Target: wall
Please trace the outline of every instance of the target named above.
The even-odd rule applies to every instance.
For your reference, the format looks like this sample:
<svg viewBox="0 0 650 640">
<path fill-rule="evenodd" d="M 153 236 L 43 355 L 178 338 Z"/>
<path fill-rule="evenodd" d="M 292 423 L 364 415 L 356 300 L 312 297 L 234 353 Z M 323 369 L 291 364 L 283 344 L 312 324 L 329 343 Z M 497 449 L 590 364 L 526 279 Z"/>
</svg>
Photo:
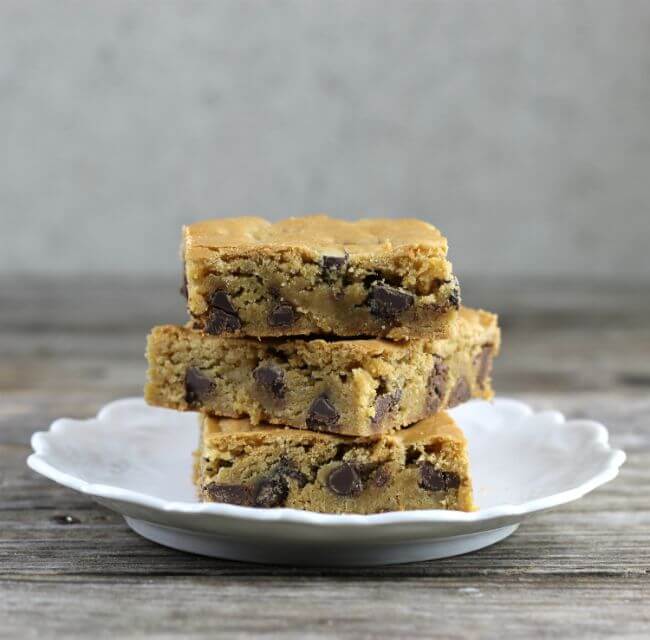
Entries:
<svg viewBox="0 0 650 640">
<path fill-rule="evenodd" d="M 338 215 L 414 215 L 434 221 L 449 237 L 454 261 L 460 274 L 650 279 L 650 3 L 642 1 L 488 2 L 341 1 L 337 2 L 70 2 L 5 0 L 0 6 L 0 263 L 1 273 L 176 273 L 179 225 L 202 217 L 251 213 L 275 217 L 322 210 Z"/>
</svg>

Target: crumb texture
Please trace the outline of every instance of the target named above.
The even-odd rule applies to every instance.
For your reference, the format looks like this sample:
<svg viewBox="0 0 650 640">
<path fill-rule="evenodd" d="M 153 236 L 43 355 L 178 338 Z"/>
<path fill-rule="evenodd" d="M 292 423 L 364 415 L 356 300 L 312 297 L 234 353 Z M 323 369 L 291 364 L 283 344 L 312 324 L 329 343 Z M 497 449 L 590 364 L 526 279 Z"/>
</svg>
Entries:
<svg viewBox="0 0 650 640">
<path fill-rule="evenodd" d="M 398 343 L 382 340 L 261 340 L 212 336 L 187 327 L 165 326 L 155 328 L 149 337 L 147 354 L 149 366 L 145 397 L 150 404 L 183 410 L 196 410 L 233 418 L 248 417 L 253 424 L 265 422 L 346 435 L 368 436 L 401 428 L 474 397 L 489 399 L 492 395 L 490 372 L 493 359 L 499 351 L 500 337 L 495 315 L 463 308 L 453 337 L 437 340 L 414 340 Z"/>
</svg>

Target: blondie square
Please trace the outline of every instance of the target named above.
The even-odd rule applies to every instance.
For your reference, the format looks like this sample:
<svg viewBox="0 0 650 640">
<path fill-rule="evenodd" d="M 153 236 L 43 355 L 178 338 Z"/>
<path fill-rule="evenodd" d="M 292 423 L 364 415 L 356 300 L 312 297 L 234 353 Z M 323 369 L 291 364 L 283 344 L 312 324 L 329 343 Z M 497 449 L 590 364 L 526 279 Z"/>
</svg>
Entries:
<svg viewBox="0 0 650 640">
<path fill-rule="evenodd" d="M 274 223 L 255 217 L 207 220 L 186 226 L 183 232 L 184 292 L 195 327 L 214 335 L 267 337 L 302 335 L 366 336 L 399 339 L 414 337 L 445 337 L 449 334 L 460 299 L 459 287 L 447 257 L 447 241 L 434 226 L 412 219 L 368 219 L 350 222 L 317 215 L 288 219 Z"/>
<path fill-rule="evenodd" d="M 462 308 L 452 337 L 445 339 L 414 339 L 400 343 L 379 339 L 355 340 L 329 340 L 225 338 L 178 326 L 155 327 L 149 337 L 147 353 L 149 366 L 145 397 L 150 404 L 181 410 L 194 410 L 226 417 L 248 417 L 253 425 L 264 422 L 339 434 L 367 436 L 403 427 L 474 397 L 488 399 L 493 396 L 490 375 L 492 360 L 500 348 L 500 335 L 496 316 L 484 311 Z"/>
<path fill-rule="evenodd" d="M 467 442 L 462 432 L 445 412 L 440 413 L 401 431 L 370 438 L 357 438 L 263 425 L 253 425 L 250 421 L 202 416 L 200 444 L 195 460 L 195 480 L 201 500 L 262 508 L 285 507 L 325 513 L 347 513 L 368 514 L 399 510 L 432 509 L 473 510 L 471 479 L 468 466 Z"/>
</svg>

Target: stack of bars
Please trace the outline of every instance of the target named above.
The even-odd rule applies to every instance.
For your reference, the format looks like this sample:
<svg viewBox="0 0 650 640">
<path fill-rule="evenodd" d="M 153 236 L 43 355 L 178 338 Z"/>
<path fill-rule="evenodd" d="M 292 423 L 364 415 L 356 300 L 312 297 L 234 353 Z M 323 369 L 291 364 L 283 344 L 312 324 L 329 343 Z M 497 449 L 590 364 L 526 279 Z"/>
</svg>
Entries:
<svg viewBox="0 0 650 640">
<path fill-rule="evenodd" d="M 199 413 L 200 436 L 195 461 L 195 480 L 200 500 L 264 508 L 287 507 L 319 512 L 364 514 L 413 509 L 474 510 L 466 437 L 445 410 L 474 398 L 492 398 L 491 364 L 500 347 L 500 333 L 493 313 L 461 307 L 459 286 L 447 257 L 447 241 L 436 228 L 422 221 L 406 219 L 373 219 L 345 222 L 318 215 L 272 223 L 256 217 L 210 220 L 183 228 L 184 291 L 191 320 L 186 326 L 155 326 L 148 339 L 149 372 L 145 395 L 149 404 Z"/>
</svg>

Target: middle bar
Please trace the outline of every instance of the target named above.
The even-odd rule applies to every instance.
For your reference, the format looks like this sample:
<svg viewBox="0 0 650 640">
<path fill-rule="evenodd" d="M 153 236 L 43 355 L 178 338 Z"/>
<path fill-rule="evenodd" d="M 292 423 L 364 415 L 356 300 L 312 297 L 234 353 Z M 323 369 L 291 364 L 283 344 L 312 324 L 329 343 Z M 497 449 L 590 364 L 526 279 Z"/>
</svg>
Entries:
<svg viewBox="0 0 650 640">
<path fill-rule="evenodd" d="M 366 436 L 404 427 L 444 409 L 477 397 L 488 399 L 492 397 L 490 373 L 492 360 L 499 350 L 500 336 L 496 316 L 484 311 L 462 308 L 459 314 L 454 334 L 448 339 L 415 339 L 399 343 L 379 339 L 359 340 L 327 340 L 224 338 L 179 326 L 156 327 L 149 336 L 147 352 L 149 367 L 145 398 L 150 404 L 182 410 L 195 410 L 226 417 L 248 416 L 253 424 L 265 422 L 347 435 Z"/>
</svg>

